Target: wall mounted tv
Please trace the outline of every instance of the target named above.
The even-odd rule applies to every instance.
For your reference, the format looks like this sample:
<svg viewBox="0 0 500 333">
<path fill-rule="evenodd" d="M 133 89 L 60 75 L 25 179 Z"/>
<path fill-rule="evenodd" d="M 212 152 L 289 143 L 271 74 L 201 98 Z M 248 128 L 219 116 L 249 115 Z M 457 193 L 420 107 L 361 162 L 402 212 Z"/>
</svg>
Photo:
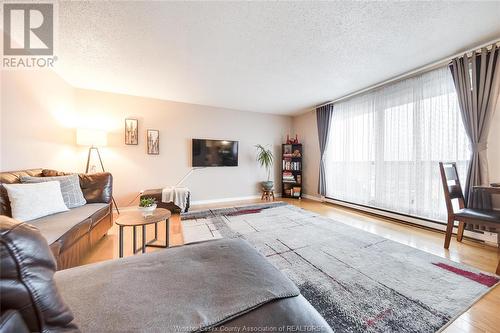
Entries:
<svg viewBox="0 0 500 333">
<path fill-rule="evenodd" d="M 192 139 L 192 167 L 208 167 L 231 166 L 238 166 L 238 141 L 219 140 L 197 139 Z"/>
</svg>

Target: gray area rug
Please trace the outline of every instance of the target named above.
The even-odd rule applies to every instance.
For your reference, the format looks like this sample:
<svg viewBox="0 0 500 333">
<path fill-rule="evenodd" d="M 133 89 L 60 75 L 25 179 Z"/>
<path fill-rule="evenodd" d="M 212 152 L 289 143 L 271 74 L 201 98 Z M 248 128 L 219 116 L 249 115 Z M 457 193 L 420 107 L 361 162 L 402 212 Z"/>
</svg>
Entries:
<svg viewBox="0 0 500 333">
<path fill-rule="evenodd" d="M 299 288 L 304 297 L 320 312 L 334 330 L 338 332 L 435 332 L 441 330 L 452 320 L 465 311 L 477 300 L 491 289 L 500 280 L 496 276 L 482 273 L 475 269 L 384 238 L 285 203 L 273 203 L 264 205 L 258 205 L 191 212 L 182 215 L 184 232 L 188 242 L 225 237 L 230 238 L 241 237 L 249 242 L 272 263 L 288 276 Z"/>
</svg>

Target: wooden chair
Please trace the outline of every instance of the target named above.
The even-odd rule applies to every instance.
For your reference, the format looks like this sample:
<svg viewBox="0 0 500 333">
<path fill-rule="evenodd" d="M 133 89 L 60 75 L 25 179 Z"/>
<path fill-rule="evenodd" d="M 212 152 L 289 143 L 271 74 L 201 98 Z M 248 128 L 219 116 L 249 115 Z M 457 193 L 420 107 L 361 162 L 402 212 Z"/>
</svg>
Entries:
<svg viewBox="0 0 500 333">
<path fill-rule="evenodd" d="M 500 228 L 500 212 L 492 210 L 486 210 L 469 208 L 465 208 L 465 202 L 458 175 L 456 163 L 446 163 L 440 162 L 439 164 L 446 203 L 448 215 L 446 233 L 445 237 L 444 248 L 448 249 L 449 247 L 455 221 L 459 221 L 459 224 L 457 234 L 457 241 L 461 242 L 463 238 L 465 223 L 470 223 L 487 227 Z M 455 212 L 453 206 L 452 200 L 458 199 L 459 210 Z M 495 272 L 500 275 L 500 261 Z"/>
</svg>

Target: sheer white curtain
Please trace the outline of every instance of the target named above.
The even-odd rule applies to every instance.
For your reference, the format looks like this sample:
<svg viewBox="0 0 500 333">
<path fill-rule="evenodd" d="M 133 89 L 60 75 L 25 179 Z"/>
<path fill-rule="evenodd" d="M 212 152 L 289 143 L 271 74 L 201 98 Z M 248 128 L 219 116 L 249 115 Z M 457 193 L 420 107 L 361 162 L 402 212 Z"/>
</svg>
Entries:
<svg viewBox="0 0 500 333">
<path fill-rule="evenodd" d="M 463 183 L 470 153 L 467 139 L 460 115 L 458 102 L 452 78 L 447 67 L 443 67 L 406 80 L 394 83 L 334 105 L 330 134 L 325 156 L 327 187 L 327 197 L 415 216 L 438 220 L 446 220 L 446 211 L 438 165 L 438 161 L 456 161 L 459 171 L 459 175 Z"/>
</svg>

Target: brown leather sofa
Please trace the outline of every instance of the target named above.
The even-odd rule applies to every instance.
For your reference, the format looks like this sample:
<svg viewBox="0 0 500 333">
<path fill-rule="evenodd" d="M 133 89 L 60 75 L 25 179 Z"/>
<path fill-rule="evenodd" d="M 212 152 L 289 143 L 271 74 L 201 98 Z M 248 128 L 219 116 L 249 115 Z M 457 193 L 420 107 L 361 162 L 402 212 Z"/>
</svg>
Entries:
<svg viewBox="0 0 500 333">
<path fill-rule="evenodd" d="M 324 319 L 299 292 L 296 286 L 247 243 L 239 239 L 226 239 L 189 245 L 146 254 L 77 267 L 71 269 L 55 272 L 55 262 L 45 239 L 35 227 L 0 215 L 0 333 L 21 332 L 143 332 L 199 332 L 203 331 L 226 332 L 248 331 L 263 332 L 333 332 Z M 194 324 L 187 326 L 176 326 L 187 322 Z M 213 312 L 213 308 L 226 310 Z"/>
<path fill-rule="evenodd" d="M 89 251 L 107 232 L 112 225 L 112 211 L 111 207 L 112 187 L 112 175 L 108 173 L 98 173 L 94 174 L 79 174 L 81 188 L 87 204 L 81 207 L 74 208 L 67 212 L 52 215 L 27 222 L 38 228 L 49 244 L 57 263 L 57 269 L 61 270 L 79 265 L 80 261 Z M 9 199 L 6 191 L 2 184 L 19 183 L 22 176 L 44 177 L 68 175 L 68 173 L 45 169 L 31 169 L 18 171 L 0 173 L 0 215 L 11 217 L 11 209 Z"/>
</svg>

